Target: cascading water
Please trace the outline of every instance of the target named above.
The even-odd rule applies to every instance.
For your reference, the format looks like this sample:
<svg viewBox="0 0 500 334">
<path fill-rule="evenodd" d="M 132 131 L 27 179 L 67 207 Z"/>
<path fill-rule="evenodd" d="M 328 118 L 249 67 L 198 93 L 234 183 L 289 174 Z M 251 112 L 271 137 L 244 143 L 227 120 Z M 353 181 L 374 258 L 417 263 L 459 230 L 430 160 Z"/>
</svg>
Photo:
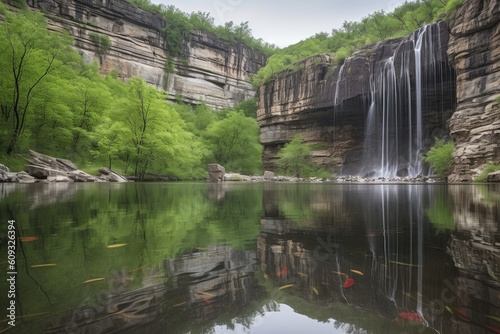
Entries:
<svg viewBox="0 0 500 334">
<path fill-rule="evenodd" d="M 427 124 L 425 112 L 444 113 L 443 104 L 439 102 L 439 96 L 448 91 L 442 84 L 444 75 L 452 69 L 446 59 L 446 54 L 441 47 L 441 22 L 422 27 L 409 37 L 401 41 L 391 56 L 376 63 L 370 80 L 371 100 L 366 123 L 362 163 L 360 174 L 366 176 L 393 178 L 397 176 L 405 176 L 414 177 L 427 174 L 428 170 L 421 158 L 422 150 L 430 146 L 432 140 L 431 125 Z"/>
</svg>

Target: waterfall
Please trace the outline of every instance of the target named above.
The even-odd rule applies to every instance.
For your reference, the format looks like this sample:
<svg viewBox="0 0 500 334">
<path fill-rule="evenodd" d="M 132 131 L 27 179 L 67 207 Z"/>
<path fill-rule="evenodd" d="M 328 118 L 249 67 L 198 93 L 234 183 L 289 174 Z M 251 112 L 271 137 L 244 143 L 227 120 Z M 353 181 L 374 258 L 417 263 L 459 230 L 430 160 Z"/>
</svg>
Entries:
<svg viewBox="0 0 500 334">
<path fill-rule="evenodd" d="M 414 177 L 428 173 L 428 168 L 422 161 L 422 151 L 429 146 L 432 139 L 431 127 L 426 118 L 426 113 L 439 111 L 443 112 L 442 102 L 439 98 L 445 90 L 442 84 L 443 80 L 443 67 L 450 67 L 446 60 L 446 56 L 441 47 L 441 27 L 439 22 L 421 28 L 408 37 L 400 41 L 395 47 L 392 55 L 375 63 L 370 82 L 370 95 L 371 101 L 366 121 L 362 163 L 360 174 L 364 176 L 393 178 L 397 176 L 405 176 Z"/>
</svg>

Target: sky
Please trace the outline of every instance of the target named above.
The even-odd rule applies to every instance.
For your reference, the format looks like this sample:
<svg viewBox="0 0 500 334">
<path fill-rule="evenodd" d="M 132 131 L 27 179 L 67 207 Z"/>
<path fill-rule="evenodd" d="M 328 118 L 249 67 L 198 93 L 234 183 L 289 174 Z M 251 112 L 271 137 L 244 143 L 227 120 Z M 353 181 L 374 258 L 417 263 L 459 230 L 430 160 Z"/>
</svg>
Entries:
<svg viewBox="0 0 500 334">
<path fill-rule="evenodd" d="M 275 44 L 281 48 L 298 42 L 320 32 L 331 32 L 333 28 L 340 28 L 344 21 L 359 21 L 364 17 L 378 10 L 391 11 L 405 2 L 405 0 L 308 0 L 304 1 L 282 0 L 150 0 L 155 4 L 173 5 L 186 13 L 197 12 L 207 12 L 214 18 L 216 26 L 232 20 L 236 24 L 248 21 L 254 37 L 261 38 L 266 42 Z"/>
</svg>

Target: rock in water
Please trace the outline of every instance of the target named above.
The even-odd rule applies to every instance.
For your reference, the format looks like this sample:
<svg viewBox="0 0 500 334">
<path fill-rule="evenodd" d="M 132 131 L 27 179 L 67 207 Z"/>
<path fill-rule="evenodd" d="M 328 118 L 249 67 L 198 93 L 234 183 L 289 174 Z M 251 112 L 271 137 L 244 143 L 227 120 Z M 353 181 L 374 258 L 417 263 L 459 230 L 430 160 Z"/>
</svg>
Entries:
<svg viewBox="0 0 500 334">
<path fill-rule="evenodd" d="M 213 182 L 217 182 L 225 180 L 224 179 L 225 171 L 224 167 L 218 164 L 209 164 L 208 167 L 208 172 L 209 176 L 208 177 L 209 181 Z"/>
<path fill-rule="evenodd" d="M 487 177 L 487 182 L 500 182 L 500 171 L 496 171 L 496 172 L 489 173 Z"/>
</svg>

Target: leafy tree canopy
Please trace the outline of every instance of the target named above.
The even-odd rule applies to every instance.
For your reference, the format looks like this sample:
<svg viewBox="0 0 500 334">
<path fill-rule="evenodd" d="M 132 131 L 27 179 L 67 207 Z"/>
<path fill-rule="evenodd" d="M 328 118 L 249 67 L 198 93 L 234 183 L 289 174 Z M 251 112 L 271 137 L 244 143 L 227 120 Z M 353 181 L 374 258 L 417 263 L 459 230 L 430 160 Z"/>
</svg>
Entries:
<svg viewBox="0 0 500 334">
<path fill-rule="evenodd" d="M 267 65 L 260 70 L 252 79 L 253 86 L 257 87 L 269 81 L 278 73 L 284 70 L 296 70 L 294 63 L 319 53 L 328 53 L 333 55 L 337 62 L 341 63 L 351 54 L 362 47 L 386 39 L 400 37 L 407 35 L 423 25 L 448 17 L 460 6 L 463 0 L 418 0 L 406 2 L 389 14 L 380 10 L 364 18 L 359 22 L 349 22 L 345 21 L 340 29 L 333 29 L 331 33 L 322 32 L 300 42 L 282 49 L 276 50 L 268 60 Z"/>
</svg>

